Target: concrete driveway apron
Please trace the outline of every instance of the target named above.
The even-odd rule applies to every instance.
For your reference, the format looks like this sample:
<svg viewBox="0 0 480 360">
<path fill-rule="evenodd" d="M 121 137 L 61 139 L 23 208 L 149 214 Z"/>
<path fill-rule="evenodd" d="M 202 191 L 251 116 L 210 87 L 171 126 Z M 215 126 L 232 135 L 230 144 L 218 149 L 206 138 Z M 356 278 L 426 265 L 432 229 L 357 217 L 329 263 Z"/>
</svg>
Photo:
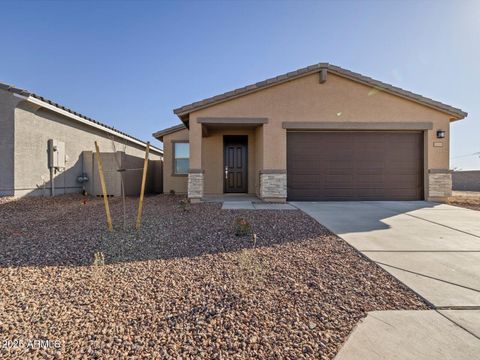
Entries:
<svg viewBox="0 0 480 360">
<path fill-rule="evenodd" d="M 381 341 L 375 341 L 369 354 L 370 358 L 427 359 L 441 358 L 464 359 L 472 358 L 472 350 L 480 357 L 480 212 L 448 205 L 422 201 L 366 201 L 362 202 L 295 202 L 291 203 L 331 230 L 428 301 L 437 310 L 417 312 L 407 311 L 371 313 L 356 329 L 338 355 L 339 359 L 354 359 L 361 349 L 368 351 L 368 342 L 365 338 L 366 334 L 372 335 L 378 330 L 377 340 L 386 337 Z M 426 341 L 417 342 L 423 331 L 426 336 L 435 334 L 431 338 L 440 352 L 429 351 L 425 346 L 431 348 L 432 344 Z M 403 349 L 397 349 L 392 353 L 392 345 L 403 341 L 408 345 Z M 452 325 L 459 337 L 452 336 Z M 383 330 L 386 322 L 394 326 Z M 457 340 L 456 346 L 451 344 Z"/>
</svg>

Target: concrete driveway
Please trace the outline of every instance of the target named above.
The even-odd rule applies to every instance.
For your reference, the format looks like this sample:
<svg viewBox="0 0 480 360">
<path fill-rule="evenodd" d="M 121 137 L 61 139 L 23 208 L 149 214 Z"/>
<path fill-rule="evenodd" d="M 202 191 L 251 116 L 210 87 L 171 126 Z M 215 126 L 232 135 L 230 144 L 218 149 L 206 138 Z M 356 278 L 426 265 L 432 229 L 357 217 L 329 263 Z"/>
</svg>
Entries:
<svg viewBox="0 0 480 360">
<path fill-rule="evenodd" d="M 423 312 L 422 329 L 413 318 L 419 317 L 407 311 L 397 313 L 387 312 L 372 314 L 356 329 L 338 355 L 338 359 L 352 359 L 359 354 L 360 349 L 369 353 L 369 359 L 382 358 L 423 359 L 438 358 L 439 353 L 434 354 L 425 347 L 427 342 L 417 343 L 418 347 L 413 346 L 419 338 L 418 333 L 432 334 L 432 329 L 439 331 L 431 339 L 437 339 L 443 358 L 470 359 L 473 351 L 480 352 L 480 212 L 442 204 L 422 201 L 391 202 L 387 201 L 367 202 L 294 202 L 290 203 L 308 214 L 335 233 L 431 303 L 436 310 Z M 460 346 L 452 346 L 451 327 L 452 323 L 462 335 Z M 409 347 L 404 349 L 393 356 L 391 345 L 403 340 L 410 341 Z M 374 335 L 375 339 L 371 345 L 371 354 L 368 350 L 368 337 Z M 382 328 L 386 323 L 395 324 L 389 331 Z"/>
</svg>

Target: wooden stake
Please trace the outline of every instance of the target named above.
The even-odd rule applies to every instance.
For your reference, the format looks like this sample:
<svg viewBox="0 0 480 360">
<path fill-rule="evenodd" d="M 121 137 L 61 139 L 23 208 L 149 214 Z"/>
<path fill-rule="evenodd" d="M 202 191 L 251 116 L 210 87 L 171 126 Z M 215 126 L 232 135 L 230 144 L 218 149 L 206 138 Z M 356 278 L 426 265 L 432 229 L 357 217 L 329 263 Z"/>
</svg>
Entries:
<svg viewBox="0 0 480 360">
<path fill-rule="evenodd" d="M 123 214 L 123 229 L 125 232 L 126 228 L 126 208 L 125 193 L 124 178 L 123 173 L 124 173 L 126 169 L 122 169 L 121 164 L 122 161 L 118 161 L 117 154 L 119 154 L 116 149 L 114 136 L 112 136 L 111 140 L 114 153 L 114 158 L 117 165 L 117 171 L 119 172 L 121 183 L 121 194 L 122 198 Z M 126 146 L 124 143 L 123 153 L 125 156 Z M 121 157 L 121 152 L 120 155 Z"/>
<path fill-rule="evenodd" d="M 144 194 L 146 182 L 147 170 L 148 166 L 149 146 L 149 142 L 147 142 L 146 150 L 145 155 L 143 172 L 141 188 L 139 204 L 136 223 L 136 229 L 139 230 L 141 225 L 142 210 L 143 206 Z"/>
<path fill-rule="evenodd" d="M 99 147 L 96 141 L 95 140 L 95 144 L 99 174 L 101 185 L 103 195 L 104 203 L 106 214 L 108 230 L 111 232 L 113 229 L 111 216 L 109 206 L 106 185 L 103 170 L 102 160 L 101 159 L 100 154 Z"/>
</svg>

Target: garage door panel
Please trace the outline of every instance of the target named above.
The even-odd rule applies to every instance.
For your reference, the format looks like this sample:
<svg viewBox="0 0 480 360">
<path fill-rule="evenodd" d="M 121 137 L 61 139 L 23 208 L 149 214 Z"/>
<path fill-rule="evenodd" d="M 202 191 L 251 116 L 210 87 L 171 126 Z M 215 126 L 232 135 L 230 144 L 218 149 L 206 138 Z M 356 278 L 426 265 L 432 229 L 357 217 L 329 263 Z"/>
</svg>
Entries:
<svg viewBox="0 0 480 360">
<path fill-rule="evenodd" d="M 422 167 L 420 162 L 416 159 L 412 159 L 411 161 L 407 161 L 403 159 L 399 161 L 391 160 L 386 163 L 384 168 L 388 170 L 393 172 L 396 171 L 403 171 L 408 169 L 414 172 L 418 172 L 418 170 Z"/>
<path fill-rule="evenodd" d="M 312 181 L 306 182 L 308 181 L 300 183 L 297 189 L 301 190 L 302 189 L 314 189 L 318 187 L 323 187 L 324 185 L 323 183 Z"/>
<path fill-rule="evenodd" d="M 342 175 L 346 175 L 351 174 L 351 163 L 348 161 L 329 161 L 327 162 L 319 165 L 323 165 L 323 167 L 314 169 L 315 173 L 321 174 Z"/>
<path fill-rule="evenodd" d="M 411 132 L 288 132 L 287 137 L 287 188 L 289 200 L 413 200 L 423 198 L 423 134 Z"/>
<path fill-rule="evenodd" d="M 411 163 L 411 161 L 417 161 L 417 159 L 418 153 L 411 153 L 411 151 L 400 151 L 397 153 L 390 153 L 384 154 L 382 157 L 386 160 L 384 161 L 395 162 L 400 162 Z"/>
<path fill-rule="evenodd" d="M 328 196 L 331 197 L 343 197 L 348 196 L 346 197 L 351 197 L 353 196 L 355 192 L 353 189 L 346 187 L 333 187 L 329 189 Z"/>
<path fill-rule="evenodd" d="M 351 175 L 351 171 L 347 168 L 334 168 L 332 169 L 326 169 L 324 173 L 318 172 L 318 176 L 327 175 L 342 175 L 344 176 Z"/>
<path fill-rule="evenodd" d="M 347 162 L 351 161 L 354 154 L 352 151 L 347 151 L 349 152 L 343 151 L 344 152 L 339 151 L 341 152 L 329 153 L 324 153 L 322 156 L 323 160 L 330 162 Z"/>
<path fill-rule="evenodd" d="M 324 187 L 328 189 L 339 188 L 339 187 L 344 188 L 353 188 L 354 182 L 354 180 L 341 176 L 327 176 L 324 183 Z"/>
<path fill-rule="evenodd" d="M 358 149 L 360 150 L 354 152 L 352 156 L 347 160 L 352 160 L 360 162 L 365 160 L 366 158 L 369 159 L 376 158 L 380 161 L 384 161 L 388 158 L 388 154 L 386 154 L 380 150 L 375 150 L 370 151 L 365 149 Z"/>
<path fill-rule="evenodd" d="M 383 188 L 384 184 L 384 179 L 385 178 L 381 177 L 367 176 L 369 177 L 363 177 L 357 178 L 355 182 L 356 188 L 361 189 L 368 189 Z"/>
<path fill-rule="evenodd" d="M 307 167 L 295 167 L 290 170 L 292 170 L 292 174 L 297 177 L 304 176 L 321 176 L 320 167 L 315 167 L 315 169 L 309 171 Z M 317 163 L 313 163 L 314 166 L 319 164 Z"/>
<path fill-rule="evenodd" d="M 419 181 L 417 174 L 398 174 L 392 175 L 386 174 L 384 177 L 385 183 L 392 183 L 394 186 L 391 187 L 392 189 L 409 187 L 417 185 Z"/>
<path fill-rule="evenodd" d="M 361 160 L 363 161 L 356 161 L 352 164 L 350 164 L 351 168 L 353 166 L 352 172 L 358 174 L 381 174 L 384 172 L 385 166 L 384 162 L 380 160 L 378 160 L 375 162 Z"/>
</svg>

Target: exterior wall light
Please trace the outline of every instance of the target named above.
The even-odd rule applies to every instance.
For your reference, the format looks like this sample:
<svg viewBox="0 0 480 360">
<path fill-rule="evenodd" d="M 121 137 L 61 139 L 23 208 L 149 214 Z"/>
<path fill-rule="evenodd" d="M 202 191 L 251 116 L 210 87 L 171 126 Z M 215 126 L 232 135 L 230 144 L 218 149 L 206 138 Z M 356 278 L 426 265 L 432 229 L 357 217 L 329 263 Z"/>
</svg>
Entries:
<svg viewBox="0 0 480 360">
<path fill-rule="evenodd" d="M 445 138 L 446 134 L 447 133 L 443 130 L 437 130 L 436 135 L 438 139 L 442 139 Z"/>
</svg>

